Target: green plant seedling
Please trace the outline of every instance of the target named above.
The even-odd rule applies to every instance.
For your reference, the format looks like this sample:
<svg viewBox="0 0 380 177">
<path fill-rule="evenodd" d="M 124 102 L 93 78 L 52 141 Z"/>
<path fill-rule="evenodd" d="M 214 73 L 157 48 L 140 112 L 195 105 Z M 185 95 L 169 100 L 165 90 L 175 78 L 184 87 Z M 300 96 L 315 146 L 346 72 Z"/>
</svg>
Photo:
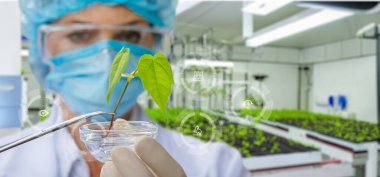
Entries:
<svg viewBox="0 0 380 177">
<path fill-rule="evenodd" d="M 110 123 L 109 129 L 111 129 L 113 125 L 114 117 L 122 99 L 132 79 L 139 77 L 145 89 L 149 92 L 152 97 L 154 101 L 163 112 L 166 112 L 167 103 L 171 94 L 171 88 L 174 82 L 172 71 L 170 64 L 167 58 L 162 54 L 158 53 L 154 56 L 147 54 L 141 56 L 136 68 L 133 72 L 129 73 L 123 73 L 126 67 L 130 58 L 130 49 L 126 48 L 122 48 L 118 53 L 115 58 L 111 67 L 108 89 L 106 100 L 109 104 L 111 94 L 114 89 L 115 85 L 120 81 L 121 77 L 126 77 L 127 81 L 115 107 Z"/>
</svg>

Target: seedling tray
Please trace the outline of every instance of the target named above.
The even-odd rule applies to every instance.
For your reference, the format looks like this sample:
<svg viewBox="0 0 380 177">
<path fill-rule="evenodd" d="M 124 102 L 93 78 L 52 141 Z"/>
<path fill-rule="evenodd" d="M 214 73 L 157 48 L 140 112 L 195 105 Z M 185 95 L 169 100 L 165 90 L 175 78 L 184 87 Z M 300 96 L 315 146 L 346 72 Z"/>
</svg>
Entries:
<svg viewBox="0 0 380 177">
<path fill-rule="evenodd" d="M 368 142 L 374 142 L 379 140 L 380 136 L 379 130 L 376 124 L 372 123 L 366 122 L 350 119 L 344 119 L 340 117 L 336 116 L 314 113 L 302 111 L 292 110 L 272 110 L 270 115 L 267 119 L 268 121 L 281 123 L 282 124 L 300 128 L 321 134 L 338 139 L 358 144 Z M 258 114 L 258 110 L 241 110 L 241 117 L 251 116 L 254 117 Z"/>
<path fill-rule="evenodd" d="M 243 157 L 262 156 L 277 154 L 289 154 L 294 153 L 318 151 L 316 148 L 306 146 L 293 141 L 270 134 L 255 128 L 253 126 L 243 125 L 227 120 L 219 114 L 213 114 L 209 112 L 203 112 L 211 117 L 212 121 L 202 118 L 202 116 L 190 118 L 187 117 L 187 123 L 183 124 L 182 120 L 177 116 L 187 111 L 192 112 L 191 110 L 186 110 L 176 109 L 168 110 L 169 113 L 165 118 L 161 115 L 159 110 L 151 109 L 145 109 L 149 116 L 168 129 L 176 130 L 183 133 L 205 141 L 209 141 L 213 134 L 215 138 L 211 141 L 222 141 L 226 143 L 240 151 Z M 193 132 L 197 128 L 203 132 L 202 136 L 198 136 Z M 216 128 L 212 127 L 216 124 Z M 175 116 L 174 117 L 168 116 L 169 115 Z"/>
</svg>

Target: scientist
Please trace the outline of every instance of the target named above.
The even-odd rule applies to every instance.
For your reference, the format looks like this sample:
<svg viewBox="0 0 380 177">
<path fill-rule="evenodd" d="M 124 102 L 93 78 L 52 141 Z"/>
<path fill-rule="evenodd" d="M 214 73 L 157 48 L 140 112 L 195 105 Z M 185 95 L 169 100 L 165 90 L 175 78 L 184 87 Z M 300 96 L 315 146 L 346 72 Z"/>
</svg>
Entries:
<svg viewBox="0 0 380 177">
<path fill-rule="evenodd" d="M 123 47 L 130 48 L 134 60 L 130 60 L 126 71 L 129 72 L 135 69 L 137 61 L 142 54 L 154 54 L 160 46 L 166 31 L 171 29 L 174 22 L 176 1 L 166 0 L 20 0 L 20 6 L 23 14 L 22 23 L 23 32 L 29 40 L 30 56 L 30 65 L 37 79 L 43 87 L 56 93 L 60 99 L 56 101 L 51 114 L 48 120 L 12 136 L 0 140 L 0 146 L 44 127 L 69 119 L 74 116 L 95 111 L 101 111 L 112 112 L 119 95 L 114 94 L 111 99 L 112 104 L 106 105 L 105 98 L 107 89 L 109 69 L 115 54 Z M 235 150 L 222 143 L 214 143 L 206 144 L 200 141 L 160 127 L 156 140 L 149 138 L 141 138 L 136 147 L 136 153 L 126 148 L 116 147 L 112 152 L 112 161 L 102 164 L 90 155 L 83 143 L 79 139 L 78 124 L 45 136 L 0 154 L 0 177 L 94 177 L 98 176 L 111 177 L 146 177 L 150 176 L 167 177 L 244 177 L 250 175 L 243 166 L 240 154 Z M 121 103 L 118 116 L 128 120 L 151 121 L 136 104 L 137 97 L 143 92 L 142 82 L 136 77 L 131 83 Z M 114 89 L 116 93 L 121 91 L 123 82 Z"/>
</svg>

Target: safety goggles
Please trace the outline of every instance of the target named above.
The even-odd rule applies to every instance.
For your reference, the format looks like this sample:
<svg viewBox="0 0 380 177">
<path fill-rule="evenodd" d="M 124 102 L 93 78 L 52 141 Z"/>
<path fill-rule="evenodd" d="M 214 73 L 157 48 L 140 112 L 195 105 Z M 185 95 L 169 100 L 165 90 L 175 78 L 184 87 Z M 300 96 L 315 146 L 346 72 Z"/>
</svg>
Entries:
<svg viewBox="0 0 380 177">
<path fill-rule="evenodd" d="M 83 48 L 103 40 L 114 40 L 139 45 L 150 49 L 163 50 L 167 47 L 167 37 L 168 32 L 165 30 L 151 27 L 147 25 L 109 25 L 87 24 L 80 24 L 68 24 L 66 25 L 48 24 L 40 26 L 39 31 L 39 47 L 44 60 L 48 60 L 53 57 L 64 53 Z"/>
</svg>

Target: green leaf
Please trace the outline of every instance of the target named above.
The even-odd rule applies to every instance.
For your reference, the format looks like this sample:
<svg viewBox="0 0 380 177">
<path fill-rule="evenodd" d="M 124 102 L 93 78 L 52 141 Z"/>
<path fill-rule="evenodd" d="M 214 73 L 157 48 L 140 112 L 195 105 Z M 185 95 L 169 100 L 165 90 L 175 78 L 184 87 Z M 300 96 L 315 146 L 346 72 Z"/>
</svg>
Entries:
<svg viewBox="0 0 380 177">
<path fill-rule="evenodd" d="M 120 80 L 122 74 L 129 60 L 130 56 L 130 49 L 128 48 L 122 48 L 116 56 L 112 64 L 109 78 L 109 82 L 107 96 L 106 98 L 107 104 L 109 103 L 111 94 L 115 86 Z"/>
<path fill-rule="evenodd" d="M 171 94 L 172 88 L 174 81 L 171 67 L 169 62 L 167 58 L 161 53 L 157 53 L 154 57 L 147 54 L 142 56 L 138 64 L 138 75 L 142 82 L 144 87 L 151 95 L 153 99 L 162 111 L 166 110 L 167 103 Z"/>
</svg>

